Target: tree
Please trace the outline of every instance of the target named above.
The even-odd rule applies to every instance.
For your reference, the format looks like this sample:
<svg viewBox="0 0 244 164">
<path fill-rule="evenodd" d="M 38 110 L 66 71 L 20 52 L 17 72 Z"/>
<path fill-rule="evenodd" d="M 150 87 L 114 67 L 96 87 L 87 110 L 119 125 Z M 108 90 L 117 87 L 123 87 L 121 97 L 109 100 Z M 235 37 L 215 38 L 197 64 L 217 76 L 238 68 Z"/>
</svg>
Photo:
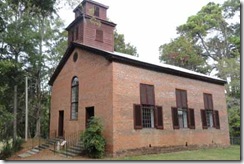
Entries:
<svg viewBox="0 0 244 164">
<path fill-rule="evenodd" d="M 14 120 L 16 120 L 13 126 L 9 127 L 9 129 L 14 129 L 14 134 L 20 136 L 24 136 L 24 118 L 25 114 L 24 111 L 25 107 L 24 94 L 24 77 L 28 75 L 31 86 L 29 88 L 31 95 L 29 100 L 31 105 L 29 106 L 31 110 L 29 113 L 31 125 L 34 125 L 28 130 L 37 136 L 40 136 L 41 122 L 46 125 L 47 119 L 47 111 L 49 107 L 49 88 L 47 87 L 48 75 L 55 65 L 49 65 L 54 62 L 50 60 L 56 60 L 51 55 L 55 53 L 57 58 L 63 55 L 58 55 L 57 50 L 53 50 L 56 45 L 63 45 L 63 35 L 60 31 L 63 26 L 62 22 L 56 14 L 55 16 L 54 0 L 43 1 L 25 0 L 16 1 L 10 0 L 5 0 L 0 2 L 0 30 L 0 62 L 9 62 L 12 67 L 7 68 L 1 75 L 1 81 L 4 80 L 4 88 L 2 91 L 2 95 L 0 103 L 7 111 L 12 112 L 14 104 L 12 100 L 15 96 L 17 101 L 15 109 L 16 109 Z M 14 86 L 18 86 L 18 92 L 13 92 Z M 18 124 L 18 128 L 12 128 L 17 126 Z"/>
<path fill-rule="evenodd" d="M 179 37 L 167 44 L 162 45 L 160 48 L 161 55 L 160 59 L 165 61 L 167 63 L 173 64 L 191 69 L 188 65 L 190 60 L 192 61 L 191 65 L 196 65 L 201 64 L 194 60 L 196 56 L 200 55 L 205 61 L 202 68 L 207 68 L 210 72 L 214 70 L 218 73 L 215 75 L 228 81 L 226 87 L 227 103 L 227 107 L 229 115 L 230 133 L 231 135 L 236 136 L 240 135 L 240 56 L 241 52 L 240 45 L 240 20 L 235 18 L 240 18 L 240 1 L 236 0 L 227 0 L 222 5 L 211 2 L 204 6 L 202 8 L 197 14 L 189 17 L 186 23 L 177 27 L 177 30 Z M 176 53 L 177 57 L 172 58 L 172 54 Z M 187 58 L 187 63 L 181 60 Z M 202 69 L 195 69 L 195 71 L 200 71 Z M 204 67 L 207 65 L 211 67 Z"/>
<path fill-rule="evenodd" d="M 135 47 L 129 43 L 125 43 L 124 39 L 124 35 L 123 34 L 119 34 L 115 29 L 114 36 L 114 49 L 115 51 L 127 54 L 134 56 L 138 56 L 136 47 Z"/>
<path fill-rule="evenodd" d="M 13 122 L 13 141 L 15 142 L 17 135 L 17 112 L 19 107 L 17 106 L 21 104 L 21 101 L 17 101 L 19 96 L 21 96 L 18 91 L 18 86 L 22 85 L 23 81 L 21 77 L 23 74 L 23 66 L 25 61 L 24 59 L 26 56 L 25 50 L 32 46 L 30 46 L 30 43 L 31 38 L 29 34 L 28 36 L 31 26 L 30 18 L 28 19 L 29 16 L 26 11 L 28 11 L 26 7 L 23 5 L 22 1 L 16 1 L 6 0 L 1 3 L 2 8 L 4 12 L 0 12 L 1 16 L 0 16 L 4 22 L 4 30 L 1 34 L 1 59 L 10 61 L 14 64 L 14 68 L 9 75 L 12 78 L 9 78 L 9 82 L 7 83 L 12 90 L 7 92 L 12 98 L 8 99 L 8 101 L 14 98 L 13 101 L 10 101 L 12 105 L 5 105 L 7 106 L 6 110 L 13 110 L 14 119 Z"/>
<path fill-rule="evenodd" d="M 229 119 L 230 135 L 232 136 L 239 137 L 240 135 L 240 101 L 241 95 L 240 88 L 241 90 L 240 81 L 240 54 L 236 54 L 236 58 L 224 58 L 218 62 L 217 67 L 218 71 L 218 76 L 225 79 L 228 79 L 228 84 L 226 85 L 227 105 Z"/>
<path fill-rule="evenodd" d="M 11 123 L 13 120 L 13 114 L 5 108 L 9 107 L 5 105 L 5 96 L 6 98 L 5 94 L 9 87 L 7 84 L 9 81 L 8 82 L 8 77 L 5 77 L 5 74 L 12 71 L 10 70 L 14 68 L 14 66 L 11 62 L 7 61 L 0 60 L 0 97 L 1 97 L 0 102 L 0 142 L 5 142 L 12 138 L 12 131 L 10 131 L 11 127 Z"/>
<path fill-rule="evenodd" d="M 200 55 L 202 51 L 200 47 L 196 45 L 194 45 L 190 39 L 183 36 L 181 36 L 173 40 L 168 44 L 163 44 L 165 45 L 160 46 L 159 50 L 161 55 L 159 59 L 161 60 L 159 61 L 166 61 L 167 64 L 170 64 L 175 65 L 199 72 L 206 73 L 207 69 L 209 68 L 204 65 L 207 65 L 206 60 L 207 59 Z"/>
<path fill-rule="evenodd" d="M 196 15 L 189 17 L 186 23 L 178 27 L 177 28 L 178 33 L 185 36 L 192 37 L 196 44 L 200 45 L 204 51 L 203 55 L 212 59 L 215 61 L 230 54 L 228 53 L 227 38 L 227 23 L 222 15 L 222 9 L 220 5 L 212 2 L 211 2 L 204 6 L 202 8 Z M 212 31 L 214 30 L 216 34 L 213 36 L 215 37 L 210 37 L 210 35 L 213 35 Z"/>
</svg>

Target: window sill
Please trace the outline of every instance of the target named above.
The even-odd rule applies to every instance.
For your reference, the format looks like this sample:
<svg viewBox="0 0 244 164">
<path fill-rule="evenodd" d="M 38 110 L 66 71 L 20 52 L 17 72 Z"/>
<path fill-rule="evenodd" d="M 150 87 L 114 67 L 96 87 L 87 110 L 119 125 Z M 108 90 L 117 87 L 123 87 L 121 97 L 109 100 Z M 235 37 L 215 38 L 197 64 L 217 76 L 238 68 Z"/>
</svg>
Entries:
<svg viewBox="0 0 244 164">
<path fill-rule="evenodd" d="M 103 40 L 95 39 L 95 41 L 103 43 Z"/>
</svg>

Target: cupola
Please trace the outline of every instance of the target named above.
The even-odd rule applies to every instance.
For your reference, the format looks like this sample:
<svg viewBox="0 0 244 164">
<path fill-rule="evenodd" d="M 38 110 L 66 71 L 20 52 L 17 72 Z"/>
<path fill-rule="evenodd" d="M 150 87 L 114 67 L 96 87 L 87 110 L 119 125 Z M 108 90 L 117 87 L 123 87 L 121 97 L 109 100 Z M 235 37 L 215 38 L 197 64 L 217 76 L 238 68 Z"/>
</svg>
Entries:
<svg viewBox="0 0 244 164">
<path fill-rule="evenodd" d="M 73 11 L 75 14 L 75 19 L 66 29 L 68 32 L 68 44 L 72 43 L 70 42 L 75 42 L 103 50 L 113 52 L 114 50 L 114 29 L 116 25 L 115 23 L 108 21 L 107 15 L 107 11 L 108 7 L 100 3 L 90 0 L 84 0 L 81 4 L 76 7 Z"/>
</svg>

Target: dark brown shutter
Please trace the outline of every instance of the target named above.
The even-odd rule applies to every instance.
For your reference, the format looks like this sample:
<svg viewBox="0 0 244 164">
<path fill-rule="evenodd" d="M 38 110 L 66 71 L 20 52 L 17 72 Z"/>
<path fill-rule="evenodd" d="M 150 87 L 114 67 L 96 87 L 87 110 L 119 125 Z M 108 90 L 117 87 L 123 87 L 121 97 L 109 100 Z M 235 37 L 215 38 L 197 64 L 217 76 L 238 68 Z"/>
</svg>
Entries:
<svg viewBox="0 0 244 164">
<path fill-rule="evenodd" d="M 137 129 L 142 129 L 142 114 L 141 105 L 138 105 L 134 104 L 134 128 Z"/>
<path fill-rule="evenodd" d="M 207 109 L 208 109 L 208 95 L 204 93 L 203 98 L 204 96 L 204 108 Z"/>
<path fill-rule="evenodd" d="M 188 119 L 189 123 L 188 121 L 189 125 L 190 130 L 191 129 L 195 129 L 195 120 L 194 113 L 194 109 L 189 108 L 188 111 Z"/>
<path fill-rule="evenodd" d="M 216 129 L 220 129 L 220 125 L 219 116 L 219 112 L 216 110 L 213 111 L 213 116 L 215 127 Z"/>
<path fill-rule="evenodd" d="M 213 110 L 213 102 L 212 95 L 210 94 L 205 94 L 204 92 L 204 108 L 209 110 Z"/>
<path fill-rule="evenodd" d="M 94 16 L 100 17 L 99 16 L 99 7 L 95 6 L 94 7 Z"/>
<path fill-rule="evenodd" d="M 212 95 L 210 94 L 208 94 L 208 108 L 212 110 L 213 110 L 213 102 Z"/>
<path fill-rule="evenodd" d="M 202 126 L 203 129 L 207 129 L 208 128 L 207 125 L 206 115 L 206 111 L 202 109 L 201 112 Z"/>
<path fill-rule="evenodd" d="M 101 30 L 96 30 L 96 41 L 104 42 L 103 41 L 103 31 Z"/>
<path fill-rule="evenodd" d="M 154 90 L 154 86 L 152 85 L 146 85 L 147 90 L 146 88 L 147 98 L 147 105 L 155 105 L 155 99 Z"/>
<path fill-rule="evenodd" d="M 181 92 L 181 100 L 182 108 L 187 108 L 187 92 L 183 90 Z"/>
<path fill-rule="evenodd" d="M 177 108 L 172 107 L 171 109 L 172 113 L 172 117 L 173 129 L 179 129 L 179 123 L 178 116 L 178 112 Z"/>
<path fill-rule="evenodd" d="M 163 110 L 162 106 L 156 106 L 155 111 L 155 128 L 159 129 L 163 129 L 164 128 L 163 125 L 163 112 L 162 108 Z"/>
<path fill-rule="evenodd" d="M 142 84 L 140 84 L 140 98 L 141 104 L 147 104 L 147 90 L 146 85 Z"/>
<path fill-rule="evenodd" d="M 178 108 L 182 108 L 181 95 L 181 94 L 180 90 L 177 90 L 176 88 L 176 105 Z"/>
</svg>

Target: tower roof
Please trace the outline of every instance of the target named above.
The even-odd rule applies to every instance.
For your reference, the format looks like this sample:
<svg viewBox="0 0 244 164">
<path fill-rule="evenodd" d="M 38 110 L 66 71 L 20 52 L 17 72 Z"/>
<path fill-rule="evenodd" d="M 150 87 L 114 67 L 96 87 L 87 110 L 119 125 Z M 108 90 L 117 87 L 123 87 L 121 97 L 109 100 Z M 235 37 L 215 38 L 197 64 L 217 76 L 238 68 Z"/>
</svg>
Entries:
<svg viewBox="0 0 244 164">
<path fill-rule="evenodd" d="M 77 9 L 78 11 L 79 6 L 80 8 L 80 4 L 83 6 L 85 6 L 87 2 L 101 7 L 107 9 L 110 7 L 103 4 L 90 0 L 83 0 L 73 11 L 74 13 Z"/>
</svg>

